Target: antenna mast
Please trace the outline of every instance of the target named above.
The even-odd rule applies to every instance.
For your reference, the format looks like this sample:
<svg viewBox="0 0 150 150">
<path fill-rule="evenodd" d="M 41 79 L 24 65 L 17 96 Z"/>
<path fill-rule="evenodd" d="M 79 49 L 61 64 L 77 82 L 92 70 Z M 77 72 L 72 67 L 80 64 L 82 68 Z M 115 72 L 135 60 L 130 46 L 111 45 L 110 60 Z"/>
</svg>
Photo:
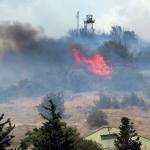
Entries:
<svg viewBox="0 0 150 150">
<path fill-rule="evenodd" d="M 77 33 L 79 36 L 79 11 L 77 11 Z"/>
</svg>

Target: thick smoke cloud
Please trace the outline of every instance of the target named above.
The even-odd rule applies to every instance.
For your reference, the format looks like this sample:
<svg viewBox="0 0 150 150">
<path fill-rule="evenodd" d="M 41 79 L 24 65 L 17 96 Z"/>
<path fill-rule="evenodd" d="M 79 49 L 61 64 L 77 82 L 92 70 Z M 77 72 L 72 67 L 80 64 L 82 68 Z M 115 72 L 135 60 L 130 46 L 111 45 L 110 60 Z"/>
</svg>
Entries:
<svg viewBox="0 0 150 150">
<path fill-rule="evenodd" d="M 12 23 L 8 21 L 5 21 L 0 23 L 0 49 L 1 57 L 5 52 L 9 52 L 13 51 L 18 52 L 24 48 L 30 46 L 32 44 L 37 43 L 40 39 L 44 38 L 44 34 L 42 28 L 38 28 L 36 29 L 32 27 L 29 23 L 24 23 L 24 24 L 17 21 Z"/>
<path fill-rule="evenodd" d="M 69 46 L 70 44 L 70 40 L 62 39 L 56 40 L 46 37 L 42 28 L 34 28 L 28 23 L 21 23 L 17 21 L 17 22 L 12 23 L 8 22 L 1 22 L 0 25 L 0 57 L 1 55 L 0 67 L 1 72 L 0 79 L 1 86 L 3 83 L 10 84 L 15 83 L 21 79 L 27 78 L 31 79 L 34 74 L 37 73 L 44 71 L 53 70 L 58 70 L 63 67 L 72 64 L 73 60 L 73 57 L 72 52 Z M 7 75 L 7 80 L 6 78 Z"/>
</svg>

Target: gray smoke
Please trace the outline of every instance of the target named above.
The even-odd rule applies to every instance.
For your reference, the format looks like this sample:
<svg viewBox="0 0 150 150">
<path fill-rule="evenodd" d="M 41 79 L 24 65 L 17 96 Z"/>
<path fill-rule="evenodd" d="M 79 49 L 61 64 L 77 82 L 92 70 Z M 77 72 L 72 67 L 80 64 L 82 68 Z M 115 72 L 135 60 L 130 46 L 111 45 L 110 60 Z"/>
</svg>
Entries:
<svg viewBox="0 0 150 150">
<path fill-rule="evenodd" d="M 32 44 L 37 42 L 41 39 L 44 38 L 44 33 L 43 29 L 39 27 L 40 28 L 34 28 L 28 23 L 22 23 L 17 21 L 12 23 L 8 21 L 5 21 L 0 23 L 0 50 L 1 56 L 6 52 L 14 51 L 17 52 L 22 49 L 22 48 L 27 47 Z"/>
<path fill-rule="evenodd" d="M 130 84 L 136 83 L 139 78 L 142 80 L 138 86 L 143 89 L 143 80 L 137 71 L 135 75 L 134 75 L 131 68 L 127 70 L 127 66 L 123 66 L 123 69 L 118 66 L 120 69 L 116 70 L 112 75 L 112 81 L 105 81 L 105 77 L 96 77 L 91 73 L 90 73 L 86 67 L 76 63 L 74 59 L 73 53 L 70 45 L 76 43 L 79 50 L 80 55 L 90 59 L 93 54 L 100 52 L 97 48 L 106 42 L 106 46 L 110 49 L 113 48 L 108 46 L 106 41 L 118 41 L 126 44 L 130 47 L 135 49 L 136 47 L 139 48 L 140 43 L 141 43 L 134 32 L 124 32 L 124 37 L 120 36 L 118 29 L 121 30 L 117 26 L 113 28 L 112 32 L 110 34 L 98 33 L 100 34 L 93 33 L 89 33 L 81 32 L 79 36 L 78 35 L 70 34 L 70 36 L 63 37 L 59 39 L 55 39 L 49 38 L 45 36 L 43 30 L 40 28 L 33 28 L 30 24 L 17 22 L 12 23 L 8 22 L 4 22 L 0 24 L 0 51 L 2 58 L 0 62 L 0 69 L 1 73 L 0 78 L 0 83 L 3 88 L 1 88 L 0 95 L 3 99 L 10 99 L 9 95 L 12 94 L 11 99 L 12 97 L 16 98 L 20 96 L 35 96 L 50 92 L 64 90 L 71 90 L 77 92 L 86 91 L 96 89 L 100 87 L 105 87 L 106 85 L 110 88 L 120 89 L 120 87 L 124 87 L 128 80 L 121 84 L 119 79 L 118 81 L 118 75 L 120 75 L 120 79 L 122 80 L 130 78 L 131 80 L 131 74 L 133 74 L 132 80 L 128 86 L 126 87 L 130 87 Z M 122 70 L 126 71 L 122 79 Z M 113 56 L 117 53 L 115 49 L 114 53 L 109 56 Z M 118 61 L 123 59 L 114 59 Z M 118 64 L 125 64 L 123 63 L 115 63 Z M 136 89 L 133 87 L 134 90 L 138 90 Z M 117 55 L 118 57 L 121 55 Z"/>
</svg>

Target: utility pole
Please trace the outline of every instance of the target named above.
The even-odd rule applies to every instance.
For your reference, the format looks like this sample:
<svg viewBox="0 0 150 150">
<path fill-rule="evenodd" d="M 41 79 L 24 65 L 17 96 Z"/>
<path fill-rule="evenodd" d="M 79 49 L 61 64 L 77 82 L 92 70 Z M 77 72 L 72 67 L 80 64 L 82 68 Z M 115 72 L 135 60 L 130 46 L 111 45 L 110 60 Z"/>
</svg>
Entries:
<svg viewBox="0 0 150 150">
<path fill-rule="evenodd" d="M 79 11 L 77 11 L 77 33 L 79 36 Z"/>
</svg>

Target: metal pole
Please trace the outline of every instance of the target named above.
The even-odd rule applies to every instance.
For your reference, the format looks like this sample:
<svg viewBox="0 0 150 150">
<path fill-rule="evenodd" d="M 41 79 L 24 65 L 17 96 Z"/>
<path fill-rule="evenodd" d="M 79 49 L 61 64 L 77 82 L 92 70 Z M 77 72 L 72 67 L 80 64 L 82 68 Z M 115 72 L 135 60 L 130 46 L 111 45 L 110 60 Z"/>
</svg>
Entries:
<svg viewBox="0 0 150 150">
<path fill-rule="evenodd" d="M 77 13 L 77 33 L 79 36 L 79 10 Z"/>
</svg>

